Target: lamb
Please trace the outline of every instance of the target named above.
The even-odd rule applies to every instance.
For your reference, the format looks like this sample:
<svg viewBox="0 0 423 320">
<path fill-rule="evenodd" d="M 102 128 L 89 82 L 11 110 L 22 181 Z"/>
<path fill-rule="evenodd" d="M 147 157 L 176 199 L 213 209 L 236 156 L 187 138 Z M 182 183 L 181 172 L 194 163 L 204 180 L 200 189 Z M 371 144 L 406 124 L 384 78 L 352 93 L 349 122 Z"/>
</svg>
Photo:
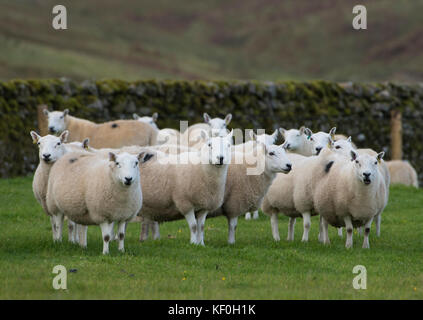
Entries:
<svg viewBox="0 0 423 320">
<path fill-rule="evenodd" d="M 355 149 L 350 137 L 346 140 L 339 140 L 335 142 L 334 141 L 333 150 L 338 153 L 349 159 L 352 150 L 360 155 L 367 154 L 371 156 L 375 156 L 378 154 L 374 150 L 370 149 Z M 382 158 L 378 167 L 381 172 L 383 179 L 385 183 L 386 196 L 385 198 L 386 202 L 384 207 L 386 207 L 389 196 L 389 188 L 391 179 L 388 167 L 386 163 Z M 380 236 L 381 216 L 382 210 L 375 218 L 377 236 Z M 342 233 L 339 234 L 342 235 Z"/>
<path fill-rule="evenodd" d="M 34 175 L 32 187 L 33 187 L 33 192 L 36 199 L 40 204 L 45 212 L 50 218 L 53 227 L 53 223 L 51 215 L 47 209 L 46 200 L 48 181 L 51 169 L 55 162 L 67 153 L 80 149 L 81 147 L 79 142 L 65 144 L 69 133 L 66 129 L 59 137 L 48 135 L 43 137 L 39 136 L 35 131 L 31 131 L 30 134 L 33 140 L 34 144 L 37 144 L 39 148 L 39 157 L 40 161 Z M 72 221 L 68 221 L 69 241 L 73 243 L 77 242 L 77 225 Z"/>
<path fill-rule="evenodd" d="M 62 236 L 63 215 L 79 224 L 85 225 L 100 225 L 103 239 L 103 254 L 109 254 L 109 243 L 113 236 L 113 223 L 118 222 L 119 250 L 124 252 L 125 224 L 137 215 L 142 206 L 142 195 L 140 177 L 139 163 L 146 161 L 149 155 L 145 151 L 136 156 L 124 152 L 119 154 L 109 153 L 108 159 L 100 155 L 83 152 L 72 152 L 59 159 L 51 170 L 48 183 L 47 200 L 47 207 L 53 218 L 54 226 L 54 237 L 56 241 L 60 241 Z M 86 243 L 86 239 L 80 239 L 81 243 Z"/>
<path fill-rule="evenodd" d="M 156 122 L 158 117 L 158 113 L 154 113 L 151 118 L 147 116 L 141 117 L 138 114 L 134 113 L 133 116 L 134 120 L 141 121 L 139 122 L 147 123 L 153 127 L 157 130 L 158 130 L 157 139 L 156 138 L 157 142 L 158 145 L 165 144 L 179 144 L 180 138 L 180 132 L 177 130 L 169 128 L 162 129 L 160 130 L 157 126 Z"/>
<path fill-rule="evenodd" d="M 191 234 L 190 243 L 204 245 L 204 225 L 207 214 L 222 206 L 229 162 L 231 161 L 231 149 L 233 132 L 224 137 L 209 137 L 206 132 L 202 132 L 202 137 L 206 142 L 199 151 L 182 153 L 178 155 L 170 155 L 164 159 L 153 159 L 141 166 L 141 176 L 143 183 L 143 193 L 144 197 L 143 208 L 138 214 L 148 221 L 164 222 L 183 218 L 187 220 Z"/>
<path fill-rule="evenodd" d="M 359 155 L 356 151 L 351 151 L 351 158 L 347 159 L 339 156 L 333 161 L 326 174 L 319 181 L 313 193 L 313 198 L 315 210 L 322 216 L 323 242 L 329 244 L 328 229 L 328 223 L 338 228 L 345 226 L 347 231 L 346 248 L 351 248 L 353 245 L 353 227 L 359 227 L 364 226 L 365 230 L 364 235 L 363 248 L 369 248 L 369 236 L 371 224 L 373 220 L 383 209 L 386 205 L 387 201 L 386 183 L 380 169 L 379 171 L 380 162 L 384 156 L 384 152 L 380 152 L 375 157 L 365 153 Z"/>
<path fill-rule="evenodd" d="M 223 215 L 227 217 L 229 233 L 228 236 L 228 243 L 231 244 L 235 243 L 235 231 L 237 226 L 238 216 L 253 210 L 258 210 L 267 191 L 275 178 L 277 173 L 286 174 L 290 172 L 292 167 L 291 161 L 287 157 L 284 147 L 280 146 L 272 145 L 267 146 L 259 142 L 256 142 L 257 154 L 257 165 L 264 170 L 260 173 L 254 174 L 248 174 L 248 169 L 251 165 L 253 156 L 255 158 L 254 152 L 239 153 L 237 156 L 236 151 L 232 156 L 232 162 L 229 166 L 226 183 L 224 200 L 222 205 L 217 211 L 213 212 L 212 216 Z M 244 162 L 239 164 L 233 160 L 243 158 Z"/>
<path fill-rule="evenodd" d="M 308 241 L 310 226 L 311 228 L 311 216 L 316 215 L 313 202 L 312 193 L 316 184 L 326 173 L 328 160 L 332 153 L 329 148 L 325 148 L 324 151 L 315 156 L 307 157 L 295 154 L 287 154 L 295 167 L 289 175 L 278 174 L 275 180 L 269 189 L 262 203 L 262 212 L 271 217 L 271 222 L 272 234 L 275 241 L 280 241 L 278 226 L 278 215 L 280 212 L 289 217 L 288 235 L 287 240 L 294 241 L 294 228 L 297 217 L 303 217 L 303 222 L 304 230 L 302 240 L 304 242 Z"/>
<path fill-rule="evenodd" d="M 68 141 L 81 141 L 86 137 L 90 138 L 91 143 L 94 148 L 119 148 L 125 146 L 137 145 L 141 146 L 152 145 L 156 145 L 157 135 L 158 131 L 148 124 L 133 120 L 120 120 L 97 124 L 90 121 L 77 118 L 70 115 L 68 109 L 62 112 L 58 111 L 52 111 L 44 110 L 45 115 L 48 117 L 48 125 L 50 133 L 62 133 L 65 129 L 69 131 Z"/>
<path fill-rule="evenodd" d="M 226 115 L 225 119 L 217 118 L 212 118 L 206 113 L 203 114 L 205 123 L 201 123 L 195 124 L 189 127 L 181 133 L 181 143 L 182 143 L 192 148 L 200 149 L 204 142 L 202 139 L 202 131 L 204 131 L 210 136 L 225 136 L 227 133 L 227 126 L 230 122 L 232 118 L 231 114 Z"/>
<path fill-rule="evenodd" d="M 416 170 L 414 169 L 408 161 L 398 160 L 392 160 L 390 161 L 386 161 L 386 164 L 389 170 L 390 175 L 392 184 L 402 184 L 408 186 L 413 186 L 418 189 L 418 178 Z"/>
</svg>

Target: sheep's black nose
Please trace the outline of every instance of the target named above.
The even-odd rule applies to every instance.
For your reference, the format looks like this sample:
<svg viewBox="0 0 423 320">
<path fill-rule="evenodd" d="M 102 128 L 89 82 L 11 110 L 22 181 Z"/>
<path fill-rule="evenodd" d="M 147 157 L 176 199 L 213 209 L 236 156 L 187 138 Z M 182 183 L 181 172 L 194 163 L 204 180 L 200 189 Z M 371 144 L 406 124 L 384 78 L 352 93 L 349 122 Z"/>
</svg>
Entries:
<svg viewBox="0 0 423 320">
<path fill-rule="evenodd" d="M 51 155 L 52 154 L 43 154 L 43 158 L 46 160 L 50 159 Z"/>
<path fill-rule="evenodd" d="M 52 133 L 55 133 L 55 131 L 54 127 L 49 127 L 49 131 Z"/>
<path fill-rule="evenodd" d="M 365 178 L 369 178 L 371 174 L 372 173 L 364 172 L 363 175 Z"/>
<path fill-rule="evenodd" d="M 322 149 L 322 147 L 316 147 L 316 152 L 318 156 L 319 154 Z"/>
<path fill-rule="evenodd" d="M 222 165 L 223 163 L 224 157 L 222 156 L 218 156 L 217 159 L 219 160 L 219 164 Z"/>
<path fill-rule="evenodd" d="M 127 182 L 131 182 L 133 178 L 131 177 L 125 177 L 125 181 Z"/>
<path fill-rule="evenodd" d="M 290 164 L 286 164 L 286 166 L 290 171 L 292 169 L 292 165 Z"/>
</svg>

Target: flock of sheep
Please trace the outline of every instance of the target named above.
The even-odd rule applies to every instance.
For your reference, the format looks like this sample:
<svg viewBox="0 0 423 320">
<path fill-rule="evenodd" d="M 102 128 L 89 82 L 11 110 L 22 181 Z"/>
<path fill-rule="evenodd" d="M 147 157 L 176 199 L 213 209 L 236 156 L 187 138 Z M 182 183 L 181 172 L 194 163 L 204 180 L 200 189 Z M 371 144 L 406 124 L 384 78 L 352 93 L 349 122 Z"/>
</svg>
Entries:
<svg viewBox="0 0 423 320">
<path fill-rule="evenodd" d="M 61 241 L 64 217 L 68 219 L 69 240 L 86 248 L 88 224 L 101 226 L 103 242 L 103 254 L 108 254 L 110 240 L 119 241 L 119 250 L 124 251 L 124 242 L 127 222 L 141 221 L 141 240 L 146 240 L 151 229 L 154 239 L 160 238 L 159 223 L 185 218 L 189 226 L 191 243 L 204 245 L 204 225 L 207 217 L 226 216 L 229 230 L 228 243 L 234 243 L 238 217 L 245 214 L 247 219 L 258 216 L 259 207 L 270 219 L 273 238 L 279 242 L 278 214 L 282 213 L 289 217 L 288 240 L 294 240 L 294 227 L 297 216 L 303 218 L 303 241 L 308 241 L 312 215 L 320 214 L 319 241 L 329 243 L 328 224 L 339 228 L 338 232 L 342 237 L 342 227 L 346 228 L 346 247 L 353 246 L 353 228 L 364 228 L 363 248 L 369 248 L 369 236 L 371 224 L 375 219 L 378 236 L 380 232 L 381 214 L 388 202 L 389 185 L 394 182 L 417 186 L 417 172 L 405 161 L 383 161 L 384 152 L 378 153 L 370 149 L 357 149 L 350 138 L 335 134 L 335 130 L 314 133 L 308 128 L 286 130 L 281 128 L 270 134 L 249 132 L 250 141 L 244 142 L 237 131 L 227 129 L 232 117 L 230 113 L 223 119 L 204 114 L 204 123 L 195 124 L 183 130 L 160 129 L 156 127 L 157 113 L 150 117 L 140 117 L 134 113 L 134 120 L 121 120 L 98 124 L 71 116 L 67 111 L 46 111 L 50 134 L 42 137 L 31 130 L 32 141 L 39 146 L 39 163 L 33 181 L 34 195 L 50 218 L 54 241 Z M 283 144 L 276 144 L 280 137 L 284 138 Z"/>
</svg>

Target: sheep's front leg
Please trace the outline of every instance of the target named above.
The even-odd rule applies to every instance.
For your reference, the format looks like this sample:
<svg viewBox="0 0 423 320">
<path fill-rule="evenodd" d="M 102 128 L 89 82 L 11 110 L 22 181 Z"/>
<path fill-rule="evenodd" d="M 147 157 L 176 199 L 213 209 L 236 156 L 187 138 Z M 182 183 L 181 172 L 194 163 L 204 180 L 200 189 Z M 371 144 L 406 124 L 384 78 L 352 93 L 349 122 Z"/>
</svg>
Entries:
<svg viewBox="0 0 423 320">
<path fill-rule="evenodd" d="M 255 219 L 255 220 L 259 218 L 259 213 L 257 209 L 255 212 L 254 210 L 253 219 Z"/>
<path fill-rule="evenodd" d="M 82 248 L 86 248 L 87 246 L 87 234 L 88 226 L 84 225 L 78 225 L 79 241 L 79 243 Z"/>
<path fill-rule="evenodd" d="M 323 244 L 330 244 L 330 242 L 328 232 L 328 223 L 325 218 L 321 216 L 321 226 L 322 232 L 321 230 L 322 236 L 321 234 Z"/>
<path fill-rule="evenodd" d="M 364 229 L 364 237 L 363 244 L 362 248 L 370 248 L 369 243 L 369 237 L 371 226 L 373 219 L 371 219 L 365 224 Z"/>
<path fill-rule="evenodd" d="M 230 244 L 234 244 L 235 242 L 235 234 L 237 226 L 238 218 L 239 217 L 233 217 L 229 218 L 228 216 L 228 243 Z"/>
<path fill-rule="evenodd" d="M 193 209 L 184 215 L 184 216 L 189 226 L 191 235 L 190 242 L 192 244 L 196 244 L 197 242 L 197 223 L 194 211 Z"/>
<path fill-rule="evenodd" d="M 379 238 L 380 236 L 381 220 L 381 212 L 380 212 L 376 215 L 375 219 L 376 227 L 376 234 Z"/>
<path fill-rule="evenodd" d="M 320 214 L 319 221 L 319 228 L 318 241 L 322 243 L 323 243 L 324 239 L 323 234 L 323 218 Z"/>
<path fill-rule="evenodd" d="M 112 223 L 105 222 L 101 224 L 100 225 L 102 233 L 103 241 L 103 254 L 105 255 L 109 253 L 109 244 L 112 239 L 113 235 L 113 228 L 114 224 Z"/>
<path fill-rule="evenodd" d="M 149 227 L 149 223 L 143 219 L 143 221 L 141 223 L 141 228 L 139 241 L 142 242 L 147 240 L 148 239 Z"/>
<path fill-rule="evenodd" d="M 204 228 L 205 222 L 208 212 L 206 211 L 198 214 L 197 221 L 197 244 L 204 246 Z"/>
<path fill-rule="evenodd" d="M 342 227 L 339 227 L 338 230 L 338 236 L 342 238 L 343 236 L 343 234 Z"/>
<path fill-rule="evenodd" d="M 288 235 L 287 240 L 290 241 L 294 241 L 294 229 L 296 221 L 296 218 L 291 218 L 290 216 L 289 220 L 288 231 Z"/>
<path fill-rule="evenodd" d="M 248 211 L 245 215 L 245 220 L 251 220 L 251 213 L 249 212 Z"/>
<path fill-rule="evenodd" d="M 154 221 L 152 226 L 153 232 L 152 230 L 153 234 L 153 240 L 157 240 L 160 239 L 160 235 L 159 224 L 158 222 Z"/>
<path fill-rule="evenodd" d="M 353 244 L 353 227 L 352 223 L 351 218 L 350 216 L 345 216 L 344 219 L 345 224 L 346 228 L 347 235 L 346 244 L 346 248 L 352 248 Z"/>
<path fill-rule="evenodd" d="M 310 213 L 304 213 L 302 214 L 303 218 L 303 226 L 304 228 L 302 240 L 303 242 L 307 242 L 308 240 L 309 232 L 311 225 L 311 217 Z"/>
<path fill-rule="evenodd" d="M 272 214 L 270 218 L 271 220 L 271 228 L 273 237 L 275 241 L 280 241 L 280 239 L 278 227 L 278 215 L 274 213 L 275 214 Z"/>
<path fill-rule="evenodd" d="M 69 220 L 68 221 L 68 241 L 72 243 L 76 243 L 76 225 L 73 221 Z"/>
<path fill-rule="evenodd" d="M 119 251 L 124 252 L 124 242 L 126 230 L 126 221 L 120 221 L 118 225 L 118 239 L 119 243 L 118 248 Z"/>
<path fill-rule="evenodd" d="M 53 240 L 61 242 L 62 240 L 63 221 L 64 217 L 62 213 L 58 213 L 57 215 L 53 215 L 52 218 L 53 236 Z"/>
</svg>

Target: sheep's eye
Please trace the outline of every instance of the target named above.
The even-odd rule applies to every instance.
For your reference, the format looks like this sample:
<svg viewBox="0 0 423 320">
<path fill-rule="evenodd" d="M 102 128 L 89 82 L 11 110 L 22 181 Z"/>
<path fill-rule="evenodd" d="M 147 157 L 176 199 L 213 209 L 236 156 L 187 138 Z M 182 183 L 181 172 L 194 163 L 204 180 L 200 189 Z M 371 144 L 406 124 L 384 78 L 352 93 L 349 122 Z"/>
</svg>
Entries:
<svg viewBox="0 0 423 320">
<path fill-rule="evenodd" d="M 359 163 L 359 161 L 357 160 L 354 162 Z"/>
<path fill-rule="evenodd" d="M 38 142 L 37 145 L 40 146 L 40 142 Z"/>
<path fill-rule="evenodd" d="M 58 146 L 61 145 L 61 142 L 58 142 L 57 144 Z"/>
<path fill-rule="evenodd" d="M 211 144 L 209 142 L 208 147 L 211 147 Z"/>
<path fill-rule="evenodd" d="M 377 165 L 377 161 L 373 164 Z"/>
<path fill-rule="evenodd" d="M 120 163 L 118 162 L 116 162 L 116 166 L 120 166 Z"/>
<path fill-rule="evenodd" d="M 63 119 L 64 117 L 65 116 L 60 116 L 60 119 Z"/>
<path fill-rule="evenodd" d="M 314 139 L 312 138 L 310 138 L 310 141 L 314 141 Z"/>
<path fill-rule="evenodd" d="M 135 165 L 135 167 L 139 165 L 139 162 L 136 162 Z"/>
<path fill-rule="evenodd" d="M 276 154 L 273 152 L 269 152 L 270 157 L 271 156 L 274 156 Z"/>
<path fill-rule="evenodd" d="M 342 148 L 339 146 L 334 147 L 337 149 L 338 149 Z"/>
</svg>

